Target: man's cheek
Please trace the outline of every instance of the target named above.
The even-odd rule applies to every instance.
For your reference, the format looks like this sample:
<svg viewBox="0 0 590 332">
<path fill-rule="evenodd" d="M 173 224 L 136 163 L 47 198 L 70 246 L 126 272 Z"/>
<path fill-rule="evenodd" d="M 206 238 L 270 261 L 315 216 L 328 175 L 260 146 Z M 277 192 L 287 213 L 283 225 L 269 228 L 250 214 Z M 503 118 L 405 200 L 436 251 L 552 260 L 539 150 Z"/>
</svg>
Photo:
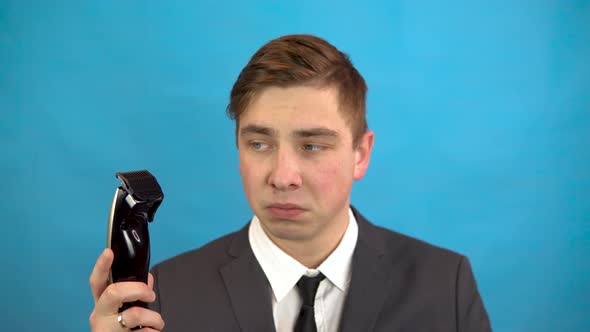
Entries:
<svg viewBox="0 0 590 332">
<path fill-rule="evenodd" d="M 252 178 L 256 175 L 257 171 L 259 173 L 262 168 L 262 165 L 256 163 L 252 158 L 248 158 L 247 156 L 241 156 L 239 162 L 239 171 L 240 173 L 243 177 Z"/>
<path fill-rule="evenodd" d="M 341 169 L 336 165 L 328 165 L 330 166 L 325 166 L 316 170 L 316 176 L 314 182 L 319 190 L 323 191 L 328 193 L 333 191 L 340 185 L 342 180 Z"/>
</svg>

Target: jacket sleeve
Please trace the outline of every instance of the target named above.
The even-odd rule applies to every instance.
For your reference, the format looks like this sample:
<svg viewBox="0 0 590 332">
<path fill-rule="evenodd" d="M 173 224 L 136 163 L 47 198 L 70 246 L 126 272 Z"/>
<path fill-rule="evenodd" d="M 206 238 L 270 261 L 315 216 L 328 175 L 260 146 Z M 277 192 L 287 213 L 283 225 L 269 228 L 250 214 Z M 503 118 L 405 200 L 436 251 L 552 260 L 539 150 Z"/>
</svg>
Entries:
<svg viewBox="0 0 590 332">
<path fill-rule="evenodd" d="M 482 299 L 480 295 L 472 269 L 468 259 L 463 256 L 460 261 L 458 267 L 456 285 L 457 331 L 462 332 L 492 332 L 490 321 Z"/>
</svg>

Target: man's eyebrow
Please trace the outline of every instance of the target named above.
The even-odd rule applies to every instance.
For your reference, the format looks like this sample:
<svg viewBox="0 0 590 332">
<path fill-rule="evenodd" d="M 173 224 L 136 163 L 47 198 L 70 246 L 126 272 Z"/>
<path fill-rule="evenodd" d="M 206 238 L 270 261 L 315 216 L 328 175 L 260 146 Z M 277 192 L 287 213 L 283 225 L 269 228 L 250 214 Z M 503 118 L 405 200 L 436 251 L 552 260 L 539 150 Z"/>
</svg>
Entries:
<svg viewBox="0 0 590 332">
<path fill-rule="evenodd" d="M 271 128 L 259 125 L 251 124 L 240 129 L 240 136 L 246 135 L 249 134 L 258 134 L 268 136 L 276 136 L 276 130 L 275 130 Z"/>
<path fill-rule="evenodd" d="M 296 130 L 293 134 L 293 136 L 303 138 L 321 136 L 334 137 L 338 137 L 339 135 L 337 131 L 323 127 L 319 127 L 315 128 L 303 129 Z"/>
</svg>

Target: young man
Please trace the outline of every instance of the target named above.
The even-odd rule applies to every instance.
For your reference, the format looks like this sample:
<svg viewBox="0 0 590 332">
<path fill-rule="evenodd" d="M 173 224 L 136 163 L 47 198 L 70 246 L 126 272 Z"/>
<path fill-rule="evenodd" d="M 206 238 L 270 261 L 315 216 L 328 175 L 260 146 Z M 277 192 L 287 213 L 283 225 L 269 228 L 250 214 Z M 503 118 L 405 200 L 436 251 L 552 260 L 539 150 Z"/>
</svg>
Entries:
<svg viewBox="0 0 590 332">
<path fill-rule="evenodd" d="M 120 283 L 107 285 L 107 277 L 113 257 L 108 249 L 99 258 L 90 279 L 96 305 L 89 319 L 93 331 L 121 331 L 134 326 L 151 326 L 145 331 L 162 330 L 165 319 L 167 331 L 486 331 L 491 331 L 490 324 L 467 258 L 452 252 L 370 224 L 349 202 L 353 181 L 363 178 L 369 163 L 375 133 L 367 129 L 365 115 L 366 83 L 346 56 L 324 40 L 310 35 L 291 35 L 272 40 L 256 52 L 239 76 L 232 90 L 228 112 L 235 121 L 241 175 L 246 198 L 255 215 L 244 228 L 214 241 L 201 248 L 185 253 L 156 265 L 151 271 L 149 287 L 141 283 Z M 122 303 L 134 300 L 150 302 L 150 310 L 136 307 L 117 313 Z"/>
</svg>

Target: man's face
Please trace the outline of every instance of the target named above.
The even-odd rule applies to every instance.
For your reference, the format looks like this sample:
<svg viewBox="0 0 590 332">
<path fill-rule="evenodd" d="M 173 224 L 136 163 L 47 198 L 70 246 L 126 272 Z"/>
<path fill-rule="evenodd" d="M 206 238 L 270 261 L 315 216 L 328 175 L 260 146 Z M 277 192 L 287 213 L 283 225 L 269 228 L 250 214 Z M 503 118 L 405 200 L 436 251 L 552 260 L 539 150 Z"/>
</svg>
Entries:
<svg viewBox="0 0 590 332">
<path fill-rule="evenodd" d="M 245 192 L 249 204 L 260 220 L 267 234 L 275 241 L 304 241 L 323 240 L 333 236 L 341 236 L 348 223 L 349 198 L 353 181 L 362 178 L 368 165 L 374 134 L 370 132 L 365 134 L 357 148 L 353 147 L 352 133 L 339 109 L 337 89 L 299 86 L 286 88 L 273 87 L 265 89 L 255 98 L 239 119 L 238 140 L 240 171 Z"/>
</svg>

